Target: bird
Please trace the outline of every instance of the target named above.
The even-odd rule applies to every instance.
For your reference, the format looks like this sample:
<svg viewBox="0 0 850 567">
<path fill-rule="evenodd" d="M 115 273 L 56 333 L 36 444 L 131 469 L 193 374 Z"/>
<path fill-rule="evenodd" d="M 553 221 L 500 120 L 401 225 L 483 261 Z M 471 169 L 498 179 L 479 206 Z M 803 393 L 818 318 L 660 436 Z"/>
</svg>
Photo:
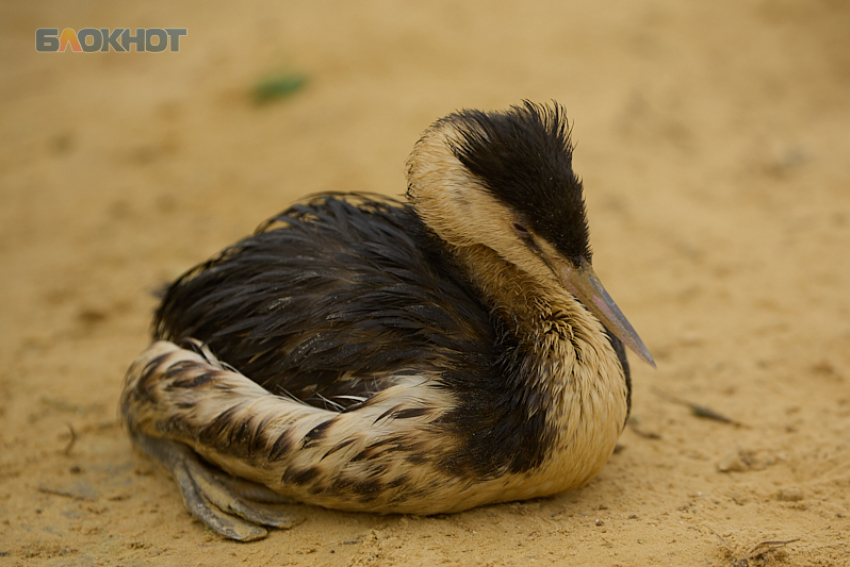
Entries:
<svg viewBox="0 0 850 567">
<path fill-rule="evenodd" d="M 119 412 L 134 444 L 173 475 L 189 512 L 219 534 L 239 541 L 265 538 L 269 528 L 287 528 L 299 521 L 276 504 L 290 502 L 346 511 L 427 515 L 458 512 L 482 505 L 548 496 L 587 484 L 611 457 L 631 408 L 631 375 L 625 347 L 655 367 L 647 347 L 602 285 L 593 268 L 583 184 L 573 171 L 572 129 L 562 104 L 524 101 L 501 111 L 459 110 L 433 123 L 416 143 L 408 160 L 406 200 L 365 193 L 326 193 L 309 196 L 259 226 L 256 232 L 185 273 L 164 291 L 152 325 L 153 342 L 129 366 L 121 396 Z"/>
</svg>

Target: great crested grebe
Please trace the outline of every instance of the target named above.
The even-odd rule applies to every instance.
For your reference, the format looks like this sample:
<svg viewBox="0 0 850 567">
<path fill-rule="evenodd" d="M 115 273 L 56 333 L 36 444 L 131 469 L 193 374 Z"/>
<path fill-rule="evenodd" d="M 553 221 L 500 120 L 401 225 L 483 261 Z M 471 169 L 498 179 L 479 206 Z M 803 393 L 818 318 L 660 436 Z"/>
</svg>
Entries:
<svg viewBox="0 0 850 567">
<path fill-rule="evenodd" d="M 631 384 L 623 343 L 648 363 L 655 365 L 647 349 L 592 270 L 582 185 L 573 172 L 570 133 L 563 107 L 525 103 L 501 113 L 464 110 L 437 121 L 424 134 L 409 157 L 407 203 L 361 194 L 324 194 L 294 206 L 260 226 L 257 232 L 183 275 L 167 291 L 154 320 L 154 343 L 129 367 L 120 407 L 134 442 L 173 473 L 190 511 L 214 530 L 233 539 L 251 540 L 267 535 L 262 525 L 286 527 L 289 518 L 259 502 L 272 493 L 289 500 L 343 510 L 423 514 L 456 512 L 484 504 L 546 496 L 583 485 L 599 472 L 611 455 L 629 413 Z M 263 493 L 253 500 L 240 493 L 239 479 Z"/>
</svg>

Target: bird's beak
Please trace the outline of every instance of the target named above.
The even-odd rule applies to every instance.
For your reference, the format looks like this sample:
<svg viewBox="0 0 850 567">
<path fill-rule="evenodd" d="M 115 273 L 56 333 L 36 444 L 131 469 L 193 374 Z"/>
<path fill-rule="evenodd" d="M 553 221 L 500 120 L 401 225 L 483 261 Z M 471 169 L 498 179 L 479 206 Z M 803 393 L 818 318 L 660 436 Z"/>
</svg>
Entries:
<svg viewBox="0 0 850 567">
<path fill-rule="evenodd" d="M 603 325 L 644 361 L 655 367 L 656 365 L 651 355 L 637 333 L 610 296 L 605 289 L 589 263 L 583 261 L 578 267 L 568 262 L 560 262 L 556 272 L 565 287 L 586 306 L 589 311 L 598 318 Z"/>
</svg>

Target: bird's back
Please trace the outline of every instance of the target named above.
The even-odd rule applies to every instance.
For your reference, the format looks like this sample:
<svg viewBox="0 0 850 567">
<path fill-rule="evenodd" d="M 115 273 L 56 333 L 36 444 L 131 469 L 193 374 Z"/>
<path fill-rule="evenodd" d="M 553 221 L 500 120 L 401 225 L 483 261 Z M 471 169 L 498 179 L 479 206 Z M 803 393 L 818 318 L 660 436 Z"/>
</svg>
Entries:
<svg viewBox="0 0 850 567">
<path fill-rule="evenodd" d="M 495 335 L 487 309 L 473 293 L 436 237 L 430 233 L 409 205 L 370 196 L 329 194 L 298 204 L 263 224 L 256 233 L 186 273 L 168 289 L 154 320 L 154 339 L 172 340 L 190 336 L 208 344 L 217 357 L 273 393 L 286 393 L 310 404 L 331 409 L 346 409 L 392 383 L 399 376 L 429 372 L 479 376 L 493 363 Z"/>
</svg>

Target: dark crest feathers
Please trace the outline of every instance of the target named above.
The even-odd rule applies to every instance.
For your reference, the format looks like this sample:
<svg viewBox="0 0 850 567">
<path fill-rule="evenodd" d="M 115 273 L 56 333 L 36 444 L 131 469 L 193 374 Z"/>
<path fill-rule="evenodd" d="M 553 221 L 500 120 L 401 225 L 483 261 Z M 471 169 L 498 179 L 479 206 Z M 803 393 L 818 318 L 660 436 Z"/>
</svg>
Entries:
<svg viewBox="0 0 850 567">
<path fill-rule="evenodd" d="M 589 262 L 591 258 L 588 227 L 581 183 L 572 170 L 572 144 L 565 109 L 555 102 L 550 106 L 535 104 L 527 101 L 502 113 L 464 110 L 443 119 L 456 123 L 460 138 L 452 140 L 455 155 L 495 198 L 520 214 L 519 222 L 528 226 L 551 243 L 564 255 L 576 261 L 582 258 Z"/>
</svg>

